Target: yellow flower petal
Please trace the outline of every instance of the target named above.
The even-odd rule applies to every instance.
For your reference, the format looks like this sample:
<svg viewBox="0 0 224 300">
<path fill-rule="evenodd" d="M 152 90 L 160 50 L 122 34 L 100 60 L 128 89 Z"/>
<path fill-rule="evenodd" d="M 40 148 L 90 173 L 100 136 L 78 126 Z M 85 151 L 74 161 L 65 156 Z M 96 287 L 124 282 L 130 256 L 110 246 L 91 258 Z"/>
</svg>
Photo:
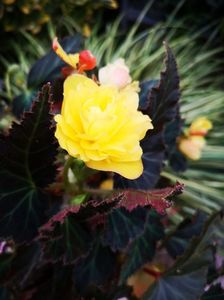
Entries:
<svg viewBox="0 0 224 300">
<path fill-rule="evenodd" d="M 203 135 L 207 134 L 207 133 L 212 127 L 212 122 L 205 117 L 200 117 L 193 121 L 189 129 L 189 134 L 192 135 Z"/>
<path fill-rule="evenodd" d="M 198 160 L 200 159 L 202 150 L 206 143 L 204 137 L 198 136 L 192 136 L 185 138 L 186 137 L 181 138 L 179 144 L 179 150 L 188 158 L 192 160 Z"/>
<path fill-rule="evenodd" d="M 56 54 L 66 63 L 75 69 L 79 61 L 79 55 L 78 53 L 74 54 L 67 54 L 63 49 L 59 43 L 57 37 L 55 37 L 52 44 L 52 47 Z"/>
<path fill-rule="evenodd" d="M 137 161 L 129 162 L 109 162 L 106 160 L 102 160 L 104 161 L 92 161 L 86 162 L 86 165 L 90 168 L 102 171 L 109 171 L 118 173 L 124 177 L 132 180 L 137 178 L 142 174 L 143 170 L 143 165 L 141 160 Z"/>
<path fill-rule="evenodd" d="M 57 124 L 55 135 L 63 149 L 67 150 L 70 155 L 82 160 L 91 168 L 99 170 L 116 172 L 129 179 L 134 179 L 140 176 L 143 171 L 143 167 L 141 159 L 142 154 L 142 150 L 140 146 L 140 141 L 145 135 L 148 129 L 153 128 L 150 118 L 137 110 L 139 101 L 138 94 L 132 90 L 120 90 L 113 86 L 99 86 L 92 80 L 80 74 L 74 74 L 66 78 L 64 85 L 64 97 L 61 114 L 54 117 Z"/>
</svg>

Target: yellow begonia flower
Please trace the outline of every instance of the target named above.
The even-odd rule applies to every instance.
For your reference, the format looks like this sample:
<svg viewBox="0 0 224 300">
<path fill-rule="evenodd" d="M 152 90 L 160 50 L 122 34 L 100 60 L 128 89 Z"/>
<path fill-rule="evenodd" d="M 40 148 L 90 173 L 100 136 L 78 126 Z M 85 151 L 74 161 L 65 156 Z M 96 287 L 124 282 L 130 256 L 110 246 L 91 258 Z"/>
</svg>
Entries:
<svg viewBox="0 0 224 300">
<path fill-rule="evenodd" d="M 196 160 L 200 159 L 203 147 L 205 146 L 206 142 L 204 137 L 200 136 L 190 136 L 188 137 L 181 137 L 179 143 L 179 150 L 188 158 L 192 160 Z"/>
<path fill-rule="evenodd" d="M 77 68 L 77 65 L 79 61 L 79 53 L 73 54 L 67 54 L 63 49 L 59 43 L 57 38 L 54 38 L 53 43 L 52 45 L 53 49 L 58 56 L 66 63 L 75 69 Z"/>
<path fill-rule="evenodd" d="M 193 121 L 189 128 L 185 131 L 185 136 L 180 137 L 178 146 L 180 151 L 188 158 L 192 160 L 196 160 L 200 159 L 202 152 L 203 149 L 206 143 L 206 141 L 204 137 L 207 133 L 212 127 L 212 122 L 205 117 L 198 117 L 197 119 Z"/>
<path fill-rule="evenodd" d="M 200 117 L 193 121 L 189 129 L 189 132 L 187 132 L 191 135 L 199 135 L 203 136 L 207 134 L 208 131 L 212 128 L 212 124 L 210 120 L 209 120 L 205 117 Z"/>
<path fill-rule="evenodd" d="M 100 86 L 91 79 L 79 74 L 73 74 L 66 79 L 64 83 L 64 97 L 61 114 L 54 116 L 57 123 L 55 136 L 58 140 L 61 147 L 66 150 L 72 156 L 80 159 L 84 161 L 88 167 L 98 170 L 115 172 L 129 179 L 134 179 L 140 176 L 143 171 L 143 166 L 141 158 L 142 154 L 142 150 L 139 143 L 144 137 L 148 129 L 153 128 L 150 118 L 138 111 L 139 97 L 137 93 L 129 90 L 120 90 L 114 86 Z"/>
</svg>

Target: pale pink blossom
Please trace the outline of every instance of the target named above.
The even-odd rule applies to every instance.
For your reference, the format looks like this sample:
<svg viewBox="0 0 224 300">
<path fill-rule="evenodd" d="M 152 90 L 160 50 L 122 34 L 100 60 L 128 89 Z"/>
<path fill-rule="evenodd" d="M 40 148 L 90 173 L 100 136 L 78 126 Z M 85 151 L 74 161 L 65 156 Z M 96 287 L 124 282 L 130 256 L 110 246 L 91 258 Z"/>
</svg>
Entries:
<svg viewBox="0 0 224 300">
<path fill-rule="evenodd" d="M 124 59 L 120 58 L 118 59 L 112 63 L 107 64 L 106 66 L 99 69 L 98 78 L 99 78 L 99 82 L 103 85 L 114 85 L 120 89 L 125 87 L 126 86 L 131 83 L 132 79 L 129 74 L 129 69 L 127 65 L 125 63 Z"/>
</svg>

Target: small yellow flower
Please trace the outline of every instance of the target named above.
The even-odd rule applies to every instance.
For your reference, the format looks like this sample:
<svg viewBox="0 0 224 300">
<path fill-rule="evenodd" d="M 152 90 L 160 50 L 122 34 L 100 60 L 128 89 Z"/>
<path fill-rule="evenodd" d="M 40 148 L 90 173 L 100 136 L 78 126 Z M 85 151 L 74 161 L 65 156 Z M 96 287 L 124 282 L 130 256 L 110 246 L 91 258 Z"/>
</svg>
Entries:
<svg viewBox="0 0 224 300">
<path fill-rule="evenodd" d="M 74 74 L 66 78 L 64 85 L 64 97 L 61 114 L 54 117 L 57 123 L 55 136 L 58 140 L 61 147 L 66 150 L 72 156 L 80 159 L 85 162 L 88 167 L 98 170 L 115 172 L 129 179 L 134 179 L 140 176 L 143 171 L 143 166 L 141 158 L 142 154 L 142 150 L 139 143 L 144 137 L 148 129 L 153 128 L 150 118 L 138 111 L 139 97 L 137 93 L 131 90 L 120 90 L 115 86 L 100 86 L 91 79 L 79 74 Z"/>
<path fill-rule="evenodd" d="M 91 34 L 91 30 L 90 26 L 86 23 L 86 25 L 85 23 L 82 29 L 82 32 L 85 37 L 89 37 Z"/>
<path fill-rule="evenodd" d="M 206 143 L 205 138 L 201 136 L 191 136 L 187 137 L 181 137 L 179 143 L 179 150 L 188 158 L 192 160 L 196 160 L 200 159 L 202 150 Z"/>
<path fill-rule="evenodd" d="M 193 121 L 189 128 L 186 131 L 184 136 L 180 137 L 178 145 L 180 151 L 188 158 L 192 160 L 197 160 L 201 158 L 202 151 L 206 143 L 206 141 L 205 137 L 208 132 L 212 127 L 212 122 L 205 117 L 198 117 L 197 119 Z"/>
<path fill-rule="evenodd" d="M 205 136 L 210 129 L 212 129 L 212 124 L 210 120 L 209 120 L 205 117 L 200 117 L 193 121 L 189 129 L 188 133 L 191 135 L 198 135 Z"/>
</svg>

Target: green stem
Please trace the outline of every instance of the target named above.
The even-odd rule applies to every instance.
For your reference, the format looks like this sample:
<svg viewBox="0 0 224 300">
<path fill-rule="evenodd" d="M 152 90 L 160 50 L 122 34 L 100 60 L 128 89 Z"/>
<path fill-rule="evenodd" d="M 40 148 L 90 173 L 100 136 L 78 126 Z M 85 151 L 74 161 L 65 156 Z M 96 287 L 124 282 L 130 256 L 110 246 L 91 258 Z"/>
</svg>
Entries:
<svg viewBox="0 0 224 300">
<path fill-rule="evenodd" d="M 63 175 L 64 187 L 65 189 L 70 186 L 68 175 L 69 170 L 74 160 L 74 158 L 70 156 L 69 157 L 66 161 L 64 166 Z"/>
</svg>

